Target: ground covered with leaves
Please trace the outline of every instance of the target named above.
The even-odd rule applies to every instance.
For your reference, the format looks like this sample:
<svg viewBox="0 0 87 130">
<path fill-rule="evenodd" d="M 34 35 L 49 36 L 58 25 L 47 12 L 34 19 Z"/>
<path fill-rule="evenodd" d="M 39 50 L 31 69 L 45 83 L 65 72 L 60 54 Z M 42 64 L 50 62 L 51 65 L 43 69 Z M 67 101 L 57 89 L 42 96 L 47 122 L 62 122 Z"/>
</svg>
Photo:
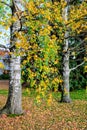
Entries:
<svg viewBox="0 0 87 130">
<path fill-rule="evenodd" d="M 34 104 L 32 97 L 23 96 L 23 109 L 25 110 L 24 114 L 20 116 L 10 115 L 8 116 L 4 114 L 1 116 L 0 117 L 0 130 L 87 130 L 87 101 L 83 100 L 75 100 L 70 104 L 60 103 L 54 100 L 51 105 L 52 106 L 47 106 L 47 105 L 43 100 L 42 104 Z M 4 95 L 0 95 L 0 108 L 5 104 L 6 98 L 8 96 Z"/>
</svg>

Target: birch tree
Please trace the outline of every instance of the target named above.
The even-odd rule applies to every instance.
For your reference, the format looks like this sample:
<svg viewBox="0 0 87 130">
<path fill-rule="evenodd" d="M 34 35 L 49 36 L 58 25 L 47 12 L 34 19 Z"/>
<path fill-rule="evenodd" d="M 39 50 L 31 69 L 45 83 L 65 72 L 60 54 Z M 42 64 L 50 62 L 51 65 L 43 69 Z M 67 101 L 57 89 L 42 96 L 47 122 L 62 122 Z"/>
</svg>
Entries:
<svg viewBox="0 0 87 130">
<path fill-rule="evenodd" d="M 79 65 L 78 63 L 75 67 L 71 68 L 70 67 L 70 60 L 71 52 L 73 56 L 73 60 L 75 60 L 76 56 L 75 58 L 75 53 L 78 53 L 74 51 L 78 50 L 78 52 L 79 54 L 81 49 L 81 52 L 84 52 L 86 48 L 84 50 L 84 45 L 82 44 L 86 44 L 86 41 L 79 38 L 80 34 L 79 35 L 78 37 L 78 33 L 73 37 L 73 35 L 71 35 L 70 28 L 68 27 L 71 27 L 66 25 L 68 24 L 64 25 L 66 26 L 66 29 L 64 37 L 63 53 L 63 84 L 62 91 L 61 102 L 67 102 L 67 103 L 71 102 L 70 95 L 70 86 L 69 82 L 70 72 L 76 69 L 85 63 L 84 59 Z M 72 4 L 74 4 L 74 1 L 70 0 L 72 1 L 68 0 L 64 0 L 66 1 L 66 5 L 64 9 L 63 10 L 63 18 L 66 24 L 67 23 L 70 21 L 70 15 L 69 13 L 71 9 L 70 9 Z M 75 38 L 79 39 L 79 44 L 76 44 L 74 40 L 74 44 L 73 42 L 74 46 L 74 47 L 71 46 L 72 42 L 71 41 L 72 38 L 75 39 L 74 37 L 77 37 Z M 80 21 L 81 18 L 78 17 L 77 19 Z M 86 24 L 83 25 L 86 27 Z M 82 49 L 81 47 L 80 45 L 82 45 Z M 78 31 L 77 29 L 76 32 L 78 32 Z M 83 32 L 82 30 L 79 31 Z M 84 17 L 83 20 L 84 22 Z M 74 24 L 73 25 L 74 27 Z M 85 39 L 85 36 L 84 37 Z"/>
<path fill-rule="evenodd" d="M 19 11 L 22 11 L 21 3 L 20 2 L 22 1 L 18 0 L 12 0 L 11 3 L 11 4 L 6 3 L 3 1 L 0 2 L 6 6 L 8 6 L 11 10 L 12 18 L 13 18 L 16 20 L 12 22 L 14 23 L 10 26 L 10 50 L 11 54 L 10 59 L 10 76 L 9 89 L 7 101 L 5 105 L 0 111 L 1 115 L 2 113 L 13 114 L 22 114 L 23 112 L 22 107 L 22 103 L 21 99 L 22 101 L 21 97 L 22 99 L 21 93 L 22 95 L 21 79 L 21 69 L 20 67 L 21 57 L 16 54 L 13 53 L 17 53 L 15 47 L 16 42 L 18 42 L 18 40 L 16 36 L 16 34 L 20 29 L 21 31 L 21 25 L 19 17 Z"/>
</svg>

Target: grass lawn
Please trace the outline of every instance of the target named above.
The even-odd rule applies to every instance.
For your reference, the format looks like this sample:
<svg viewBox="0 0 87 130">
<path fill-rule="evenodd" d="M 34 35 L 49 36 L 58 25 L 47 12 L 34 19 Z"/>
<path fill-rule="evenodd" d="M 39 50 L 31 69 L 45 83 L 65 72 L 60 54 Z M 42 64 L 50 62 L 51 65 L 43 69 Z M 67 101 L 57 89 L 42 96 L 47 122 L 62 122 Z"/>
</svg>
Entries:
<svg viewBox="0 0 87 130">
<path fill-rule="evenodd" d="M 0 117 L 0 130 L 87 130 L 87 94 L 85 90 L 80 90 L 72 92 L 71 93 L 71 97 L 73 101 L 73 102 L 69 104 L 63 103 L 58 103 L 60 102 L 56 101 L 60 99 L 60 93 L 53 93 L 53 95 L 54 99 L 50 105 L 50 106 L 47 105 L 45 101 L 44 101 L 40 104 L 36 104 L 34 103 L 34 99 L 35 93 L 33 92 L 29 95 L 28 91 L 24 90 L 23 91 L 23 99 L 22 104 L 23 102 L 23 108 L 25 111 L 24 115 L 20 116 L 16 116 L 12 115 L 9 116 L 3 115 Z M 5 104 L 7 96 L 7 90 L 0 90 L 0 109 Z"/>
<path fill-rule="evenodd" d="M 74 100 L 86 100 L 87 102 L 87 91 L 84 89 L 80 90 L 78 90 L 71 92 L 70 91 L 71 99 Z M 34 97 L 36 95 L 34 91 L 32 91 L 30 95 L 29 94 L 27 90 L 25 90 L 27 89 L 23 90 L 23 94 L 22 92 L 23 96 L 28 96 Z M 6 95 L 7 97 L 8 91 L 9 90 L 5 90 L 1 89 L 0 91 L 0 95 Z M 60 98 L 61 96 L 61 94 L 56 92 L 57 93 L 53 93 L 53 95 L 56 100 Z"/>
</svg>

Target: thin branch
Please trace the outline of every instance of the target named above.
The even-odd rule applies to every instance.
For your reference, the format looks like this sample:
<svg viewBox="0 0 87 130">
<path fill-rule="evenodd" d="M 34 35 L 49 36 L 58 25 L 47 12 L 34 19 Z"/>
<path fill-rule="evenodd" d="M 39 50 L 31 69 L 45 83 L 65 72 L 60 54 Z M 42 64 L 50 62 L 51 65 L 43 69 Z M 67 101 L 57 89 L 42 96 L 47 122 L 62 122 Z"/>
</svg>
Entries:
<svg viewBox="0 0 87 130">
<path fill-rule="evenodd" d="M 71 51 L 78 48 L 78 47 L 84 43 L 85 43 L 85 38 L 84 40 L 80 42 L 77 46 L 70 48 L 69 47 L 69 51 Z"/>
<path fill-rule="evenodd" d="M 76 50 L 78 55 L 80 53 L 86 51 L 86 48 L 84 47 L 80 47 L 82 48 L 79 48 Z"/>
<path fill-rule="evenodd" d="M 12 9 L 12 6 L 11 6 L 5 2 L 4 1 L 0 1 L 0 3 L 1 3 L 7 6 Z"/>
<path fill-rule="evenodd" d="M 71 24 L 72 23 L 77 22 L 81 20 L 86 20 L 87 19 L 87 15 L 85 14 L 86 15 L 83 14 L 80 18 L 80 16 L 77 18 L 73 19 L 73 21 L 66 24 L 66 26 Z"/>
<path fill-rule="evenodd" d="M 84 61 L 78 65 L 77 66 L 70 69 L 70 72 L 76 69 L 81 66 L 86 62 Z"/>
<path fill-rule="evenodd" d="M 0 44 L 0 48 L 6 48 L 6 46 L 2 44 Z"/>
<path fill-rule="evenodd" d="M 81 58 L 75 59 L 74 60 L 71 58 L 70 57 L 70 61 L 75 62 L 79 62 L 77 61 L 81 62 L 82 59 Z"/>
<path fill-rule="evenodd" d="M 79 37 L 87 35 L 87 31 L 82 31 L 82 34 L 69 35 L 68 37 L 64 38 L 65 39 L 72 38 L 76 38 L 76 40 L 78 36 Z"/>
<path fill-rule="evenodd" d="M 82 32 L 83 34 L 75 34 L 75 35 L 70 35 L 68 37 L 65 37 L 65 38 L 61 38 L 61 40 L 64 40 L 64 39 L 74 38 L 78 40 L 78 37 L 84 36 L 87 35 L 87 31 Z M 74 43 L 72 45 L 74 44 Z M 84 34 L 85 33 L 85 34 Z"/>
</svg>

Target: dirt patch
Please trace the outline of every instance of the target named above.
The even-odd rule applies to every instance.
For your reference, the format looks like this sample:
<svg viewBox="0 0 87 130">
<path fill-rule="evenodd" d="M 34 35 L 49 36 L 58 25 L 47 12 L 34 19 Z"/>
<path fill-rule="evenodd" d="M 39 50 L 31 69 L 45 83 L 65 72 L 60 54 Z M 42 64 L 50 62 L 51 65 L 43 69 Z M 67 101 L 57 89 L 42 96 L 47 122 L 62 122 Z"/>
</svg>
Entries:
<svg viewBox="0 0 87 130">
<path fill-rule="evenodd" d="M 8 89 L 9 85 L 9 80 L 0 80 L 0 89 L 6 89 L 4 90 Z"/>
</svg>

